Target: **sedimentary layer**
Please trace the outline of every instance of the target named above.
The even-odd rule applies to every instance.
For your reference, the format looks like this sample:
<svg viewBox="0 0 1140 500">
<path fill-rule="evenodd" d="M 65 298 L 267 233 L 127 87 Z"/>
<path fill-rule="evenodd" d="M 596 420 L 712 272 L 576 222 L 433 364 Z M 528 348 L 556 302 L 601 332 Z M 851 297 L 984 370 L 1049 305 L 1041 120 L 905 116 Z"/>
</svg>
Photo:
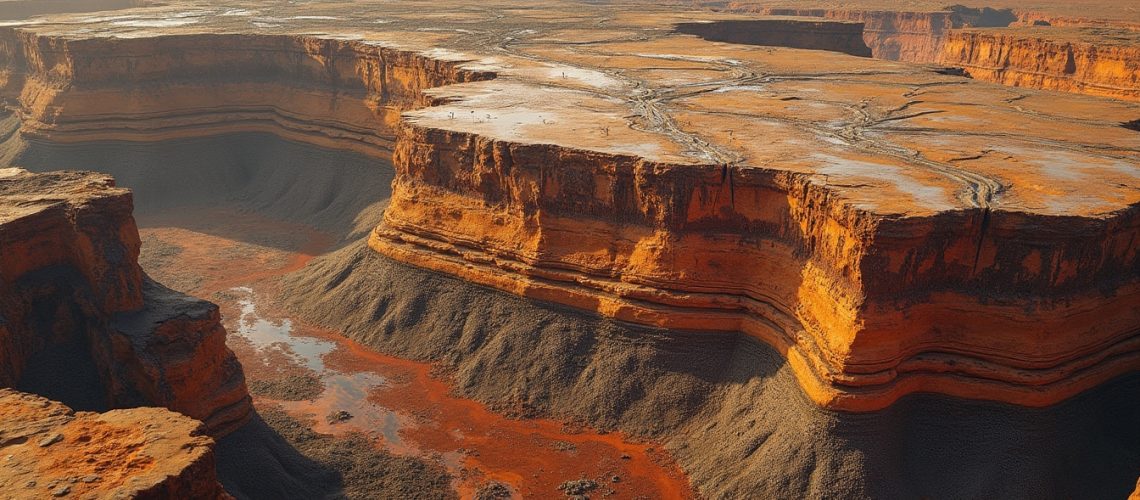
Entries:
<svg viewBox="0 0 1140 500">
<path fill-rule="evenodd" d="M 863 37 L 874 57 L 891 60 L 938 64 L 965 69 L 970 77 L 1005 85 L 1098 95 L 1140 101 L 1140 68 L 1136 64 L 1140 41 L 1136 35 L 1137 23 L 1060 16 L 1043 12 L 954 6 L 943 10 L 904 11 L 884 10 L 787 8 L 757 3 L 743 2 L 714 6 L 734 12 L 749 12 L 764 16 L 804 16 L 864 23 Z"/>
<path fill-rule="evenodd" d="M 240 366 L 226 346 L 217 306 L 169 290 L 147 279 L 137 262 L 140 242 L 132 213 L 131 192 L 115 186 L 111 178 L 102 174 L 70 172 L 35 174 L 11 168 L 0 171 L 0 316 L 0 386 L 37 388 L 69 395 L 94 387 L 100 394 L 77 394 L 95 407 L 161 406 L 206 422 L 211 433 L 221 436 L 247 421 L 251 408 Z M 81 366 L 91 366 L 94 373 L 76 373 Z M 71 357 L 54 356 L 67 351 Z M 92 376 L 100 382 L 89 386 Z"/>
<path fill-rule="evenodd" d="M 329 147 L 383 156 L 391 149 L 392 130 L 402 112 L 424 104 L 422 90 L 440 85 L 494 77 L 493 73 L 463 70 L 455 63 L 366 42 L 313 36 L 274 36 L 254 34 L 231 34 L 99 39 L 77 39 L 43 36 L 11 29 L 0 29 L 0 62 L 8 68 L 0 73 L 0 96 L 20 103 L 23 136 L 33 138 L 50 136 L 53 142 L 76 142 L 96 140 L 158 140 L 243 132 L 271 132 L 286 138 Z"/>
<path fill-rule="evenodd" d="M 1137 171 L 1140 137 L 1120 125 L 1140 114 L 1132 104 L 979 84 L 917 68 L 830 52 L 716 43 L 670 31 L 683 15 L 659 9 L 633 14 L 612 6 L 553 5 L 542 11 L 518 10 L 509 5 L 473 12 L 444 2 L 414 15 L 381 3 L 325 12 L 336 24 L 290 7 L 272 12 L 280 37 L 246 35 L 269 17 L 254 17 L 252 1 L 244 14 L 173 7 L 125 14 L 129 24 L 72 20 L 18 27 L 10 31 L 11 76 L 23 140 L 60 145 L 98 140 L 139 141 L 247 130 L 237 117 L 245 111 L 228 94 L 291 95 L 297 89 L 317 89 L 289 120 L 255 119 L 258 132 L 383 158 L 394 139 L 396 173 L 392 202 L 369 244 L 389 257 L 516 293 L 639 324 L 705 333 L 744 332 L 784 353 L 808 396 L 827 408 L 865 411 L 883 408 L 909 392 L 932 392 L 1035 406 L 1049 406 L 1139 367 Z M 435 18 L 460 19 L 471 28 L 440 35 Z M 144 103 L 147 113 L 134 113 L 116 93 Z M 153 28 L 161 15 L 183 20 L 177 27 Z M 208 109 L 200 132 L 195 113 L 160 109 Z M 397 111 L 430 105 L 404 114 L 406 124 L 388 123 Z M 550 13 L 561 8 L 578 14 L 571 20 Z M 212 67 L 205 54 L 217 53 L 224 64 Z M 717 21 L 716 13 L 692 13 L 700 20 Z M 121 46 L 123 58 L 99 59 Z M 381 17 L 386 31 L 371 31 Z"/>
<path fill-rule="evenodd" d="M 1071 498 L 1123 498 L 1134 488 L 1140 464 L 1140 428 L 1133 424 L 1140 415 L 1140 376 L 1129 375 L 1049 408 L 1039 409 L 931 395 L 910 395 L 885 410 L 868 413 L 824 412 L 803 396 L 791 367 L 779 352 L 747 335 L 680 332 L 611 321 L 548 302 L 524 300 L 512 294 L 473 285 L 452 275 L 427 272 L 381 256 L 358 244 L 320 258 L 284 281 L 282 299 L 305 318 L 340 331 L 362 343 L 385 352 L 433 362 L 446 367 L 456 391 L 504 410 L 555 417 L 654 438 L 673 453 L 700 493 L 709 498 Z"/>
<path fill-rule="evenodd" d="M 157 408 L 139 408 L 102 413 L 76 412 L 62 404 L 40 397 L 7 389 L 0 389 L 0 450 L 5 456 L 4 467 L 0 468 L 0 488 L 6 498 L 17 499 L 69 498 L 230 499 L 217 480 L 212 439 L 206 436 L 201 423 L 168 410 Z"/>
<path fill-rule="evenodd" d="M 1104 28 L 1011 28 L 1004 30 L 954 30 L 944 40 L 937 61 L 943 65 L 964 68 L 972 78 L 1013 86 L 1081 93 L 1140 101 L 1140 35 L 1131 30 Z"/>
</svg>

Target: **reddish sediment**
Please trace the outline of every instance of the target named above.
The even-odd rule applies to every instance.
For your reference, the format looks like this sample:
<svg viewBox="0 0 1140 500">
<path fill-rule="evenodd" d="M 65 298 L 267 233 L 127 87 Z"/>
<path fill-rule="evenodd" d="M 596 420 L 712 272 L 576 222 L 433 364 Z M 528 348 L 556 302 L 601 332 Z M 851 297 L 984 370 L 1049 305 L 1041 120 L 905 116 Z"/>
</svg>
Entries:
<svg viewBox="0 0 1140 500">
<path fill-rule="evenodd" d="M 329 245 L 328 236 L 305 226 L 250 214 L 239 215 L 219 208 L 192 218 L 171 213 L 145 217 L 142 233 L 156 248 L 178 248 L 173 257 L 156 264 L 152 272 L 171 282 L 190 276 L 194 294 L 214 298 L 221 306 L 231 333 L 231 342 L 252 384 L 262 381 L 280 381 L 290 376 L 321 378 L 321 395 L 292 402 L 254 394 L 257 405 L 279 406 L 303 421 L 310 421 L 316 432 L 338 435 L 363 431 L 388 451 L 443 461 L 454 477 L 453 484 L 463 498 L 473 497 L 477 489 L 492 480 L 506 484 L 516 493 L 530 498 L 557 495 L 560 483 L 585 477 L 600 482 L 600 491 L 614 489 L 619 497 L 692 498 L 686 477 L 665 451 L 651 443 L 631 441 L 620 432 L 600 433 L 581 426 L 546 419 L 503 416 L 512 408 L 493 408 L 454 395 L 446 377 L 428 364 L 380 354 L 335 332 L 313 327 L 293 318 L 274 301 L 276 277 L 292 272 Z M 354 416 L 346 421 L 329 423 L 325 416 L 346 409 Z M 237 233 L 248 240 L 273 242 L 269 245 L 253 245 L 225 237 Z M 254 331 L 262 321 L 280 335 L 270 337 Z"/>
</svg>

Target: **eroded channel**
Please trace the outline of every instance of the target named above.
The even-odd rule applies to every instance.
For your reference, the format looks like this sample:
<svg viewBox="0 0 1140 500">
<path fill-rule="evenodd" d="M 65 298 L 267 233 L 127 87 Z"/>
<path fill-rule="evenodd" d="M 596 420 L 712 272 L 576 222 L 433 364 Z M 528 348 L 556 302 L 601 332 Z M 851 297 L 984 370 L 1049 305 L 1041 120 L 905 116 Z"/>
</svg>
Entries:
<svg viewBox="0 0 1140 500">
<path fill-rule="evenodd" d="M 619 433 L 605 433 L 558 421 L 508 416 L 510 408 L 497 412 L 476 401 L 455 397 L 449 387 L 446 371 L 432 365 L 383 355 L 331 331 L 304 323 L 282 308 L 278 301 L 277 278 L 305 265 L 311 258 L 334 247 L 333 237 L 307 227 L 225 207 L 190 211 L 167 211 L 138 217 L 143 244 L 142 264 L 149 274 L 177 289 L 220 304 L 229 336 L 227 343 L 241 359 L 257 409 L 262 413 L 282 411 L 320 435 L 366 437 L 363 441 L 397 456 L 411 456 L 443 466 L 450 477 L 451 487 L 463 498 L 472 498 L 498 483 L 514 495 L 530 498 L 556 498 L 566 493 L 558 488 L 565 482 L 587 479 L 597 485 L 588 493 L 595 498 L 692 498 L 687 479 L 665 451 L 653 443 L 636 442 Z"/>
</svg>

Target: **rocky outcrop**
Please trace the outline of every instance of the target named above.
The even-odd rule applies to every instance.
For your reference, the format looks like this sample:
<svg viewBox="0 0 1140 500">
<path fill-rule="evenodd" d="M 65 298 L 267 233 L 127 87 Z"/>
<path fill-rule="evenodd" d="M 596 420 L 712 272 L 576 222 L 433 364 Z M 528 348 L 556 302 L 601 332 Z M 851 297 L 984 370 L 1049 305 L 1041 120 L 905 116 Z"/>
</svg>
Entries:
<svg viewBox="0 0 1140 500">
<path fill-rule="evenodd" d="M 679 23 L 675 28 L 678 33 L 691 34 L 712 41 L 752 45 L 785 47 L 839 52 L 862 57 L 869 57 L 873 54 L 863 41 L 863 27 L 862 23 L 801 18 L 775 17 L 774 18 L 731 21 L 721 21 L 698 23 Z"/>
<path fill-rule="evenodd" d="M 86 37 L 84 23 L 23 27 L 7 33 L 11 89 L 17 88 L 22 138 L 58 146 L 100 140 L 145 142 L 174 137 L 256 131 L 382 159 L 393 143 L 396 174 L 391 205 L 370 240 L 372 248 L 396 260 L 628 322 L 680 331 L 743 332 L 779 350 L 810 397 L 826 408 L 867 411 L 886 407 L 907 393 L 932 392 L 1035 406 L 1051 405 L 1139 366 L 1137 211 L 1131 133 L 1118 126 L 1127 107 L 1035 95 L 1011 102 L 1008 92 L 914 67 L 835 54 L 717 43 L 670 33 L 676 14 L 645 15 L 568 26 L 528 17 L 485 37 L 439 35 L 425 18 L 369 4 L 367 11 L 338 11 L 341 32 L 324 35 L 248 35 L 203 13 L 200 26 L 174 35 L 129 27 L 109 27 L 118 37 Z M 371 39 L 362 32 L 381 14 L 403 27 Z M 315 33 L 322 22 L 305 17 L 287 31 Z M 339 194 L 329 190 L 311 201 L 328 207 Z"/>
<path fill-rule="evenodd" d="M 205 422 L 213 435 L 223 435 L 247 421 L 251 408 L 240 366 L 225 345 L 225 334 L 216 305 L 178 294 L 149 280 L 138 265 L 139 235 L 133 218 L 131 192 L 115 186 L 111 178 L 102 174 L 67 172 L 33 174 L 17 169 L 0 170 L 0 267 L 0 357 L 0 386 L 22 387 L 30 372 L 54 371 L 55 385 L 80 384 L 85 375 L 67 376 L 72 367 L 92 363 L 100 381 L 102 403 L 108 407 L 162 406 Z M 30 366 L 53 351 L 71 349 L 79 359 L 64 359 L 55 366 Z"/>
<path fill-rule="evenodd" d="M 864 24 L 863 39 L 875 58 L 912 62 L 930 62 L 936 58 L 944 36 L 955 26 L 952 11 L 920 12 L 873 10 L 855 10 L 770 7 L 745 4 L 729 4 L 725 9 L 734 12 L 751 12 L 766 16 L 782 16 L 815 17 L 860 23 Z"/>
<path fill-rule="evenodd" d="M 1014 28 L 1003 30 L 955 30 L 944 39 L 938 61 L 942 65 L 964 68 L 972 78 L 1018 87 L 1026 87 L 1098 95 L 1121 99 L 1140 100 L 1140 37 L 1128 30 L 1090 29 L 1051 29 Z M 1119 40 L 1133 40 L 1124 44 Z M 1112 33 L 1118 34 L 1114 41 Z"/>
<path fill-rule="evenodd" d="M 1140 40 L 1135 36 L 1135 23 L 1101 21 L 1009 9 L 973 8 L 956 5 L 941 11 L 900 11 L 784 8 L 746 3 L 730 3 L 722 8 L 734 12 L 751 12 L 765 16 L 805 16 L 864 23 L 863 37 L 873 56 L 881 59 L 938 64 L 963 69 L 973 78 L 1012 86 L 1072 92 L 1134 100 L 1140 95 Z"/>
<path fill-rule="evenodd" d="M 39 499 L 55 497 L 81 498 L 196 499 L 230 499 L 217 480 L 212 439 L 206 436 L 201 423 L 173 412 L 157 408 L 140 408 L 102 413 L 76 412 L 64 405 L 44 398 L 7 389 L 0 389 L 0 451 L 5 457 L 4 467 L 0 468 L 0 488 L 8 499 Z"/>
<path fill-rule="evenodd" d="M 741 331 L 768 343 L 785 355 L 807 393 L 823 407 L 862 411 L 882 408 L 910 392 L 935 392 L 1035 406 L 1047 406 L 1136 368 L 1140 358 L 1140 281 L 1140 250 L 1129 243 L 1140 235 L 1140 212 L 1134 208 L 1104 219 L 1060 218 L 980 210 L 946 213 L 931 217 L 883 217 L 834 202 L 827 190 L 799 176 L 759 169 L 665 164 L 634 158 L 491 140 L 473 135 L 409 126 L 404 131 L 394 158 L 397 174 L 386 218 L 370 239 L 372 248 L 392 258 L 533 298 L 561 303 L 627 322 L 679 330 Z"/>
<path fill-rule="evenodd" d="M 245 34 L 80 39 L 48 37 L 14 29 L 5 29 L 0 32 L 0 64 L 9 68 L 0 75 L 0 96 L 19 102 L 23 116 L 22 134 L 30 138 L 50 136 L 54 142 L 109 140 L 158 140 L 246 132 L 271 132 L 287 139 L 378 156 L 388 156 L 391 146 L 392 129 L 402 112 L 424 104 L 422 90 L 446 84 L 491 78 L 494 73 L 463 70 L 458 63 L 360 41 L 303 36 L 272 36 Z"/>
</svg>

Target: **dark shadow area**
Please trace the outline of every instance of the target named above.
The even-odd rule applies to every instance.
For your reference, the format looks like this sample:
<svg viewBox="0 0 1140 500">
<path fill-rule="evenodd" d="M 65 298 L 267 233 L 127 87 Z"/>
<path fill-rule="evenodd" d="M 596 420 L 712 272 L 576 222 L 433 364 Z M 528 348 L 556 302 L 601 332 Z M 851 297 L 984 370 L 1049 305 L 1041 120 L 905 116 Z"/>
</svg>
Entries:
<svg viewBox="0 0 1140 500">
<path fill-rule="evenodd" d="M 1129 121 L 1121 124 L 1122 127 L 1127 129 L 1136 131 L 1140 131 L 1140 119 Z"/>
<path fill-rule="evenodd" d="M 972 27 L 976 28 L 993 27 L 1007 27 L 1018 20 L 1017 15 L 1010 8 L 998 9 L 987 7 L 979 8 L 969 7 L 962 5 L 953 5 L 946 8 L 951 14 L 952 24 L 954 28 Z"/>
<path fill-rule="evenodd" d="M 55 345 L 28 358 L 26 368 L 14 389 L 24 392 L 39 395 L 64 404 L 77 411 L 88 411 L 103 412 L 109 410 L 108 397 L 89 347 L 86 343 L 77 338 L 62 344 Z"/>
<path fill-rule="evenodd" d="M 259 414 L 255 414 L 249 423 L 218 441 L 215 450 L 219 480 L 227 492 L 239 499 L 296 499 L 300 500 L 343 497 L 342 480 L 340 474 L 310 459 L 299 452 L 275 430 L 267 424 Z"/>
<path fill-rule="evenodd" d="M 28 314 L 19 325 L 11 325 L 19 332 L 17 343 L 22 344 L 6 347 L 28 353 L 23 370 L 13 389 L 46 397 L 64 404 L 78 411 L 105 411 L 110 409 L 109 398 L 102 376 L 93 356 L 89 330 L 102 327 L 93 323 L 98 316 L 89 289 L 73 269 L 62 267 L 54 267 L 27 274 L 14 284 L 14 295 L 28 302 L 23 309 Z"/>
<path fill-rule="evenodd" d="M 182 212 L 191 213 L 220 205 L 230 206 L 280 220 L 309 225 L 336 236 L 363 236 L 378 218 L 382 205 L 390 196 L 393 168 L 389 162 L 356 153 L 323 148 L 281 139 L 271 134 L 241 133 L 228 135 L 154 142 L 134 142 L 118 141 L 75 144 L 56 144 L 34 141 L 5 145 L 11 151 L 9 164 L 33 171 L 70 170 L 92 170 L 111 174 L 119 185 L 134 190 L 135 215 L 143 225 L 151 214 Z M 217 227 L 205 221 L 196 225 L 194 217 L 183 217 L 178 221 L 188 229 L 215 234 Z M 216 234 L 232 240 L 273 246 L 273 241 L 247 241 L 243 233 Z"/>
<path fill-rule="evenodd" d="M 680 23 L 673 29 L 678 33 L 694 35 L 709 41 L 747 45 L 781 47 L 838 52 L 863 57 L 872 57 L 872 52 L 863 39 L 863 24 L 854 22 L 787 17 L 753 20 Z"/>
<path fill-rule="evenodd" d="M 427 461 L 418 457 L 394 455 L 378 447 L 374 439 L 360 434 L 333 437 L 313 432 L 310 425 L 294 418 L 277 408 L 265 408 L 241 429 L 219 441 L 216 450 L 219 478 L 226 490 L 237 498 L 264 499 L 376 498 L 411 499 L 448 499 L 457 497 L 451 487 L 451 478 L 440 464 Z"/>
<path fill-rule="evenodd" d="M 973 78 L 970 74 L 965 68 L 955 67 L 937 67 L 933 69 L 933 72 L 938 74 L 950 76 L 954 76 L 968 78 Z"/>
</svg>

